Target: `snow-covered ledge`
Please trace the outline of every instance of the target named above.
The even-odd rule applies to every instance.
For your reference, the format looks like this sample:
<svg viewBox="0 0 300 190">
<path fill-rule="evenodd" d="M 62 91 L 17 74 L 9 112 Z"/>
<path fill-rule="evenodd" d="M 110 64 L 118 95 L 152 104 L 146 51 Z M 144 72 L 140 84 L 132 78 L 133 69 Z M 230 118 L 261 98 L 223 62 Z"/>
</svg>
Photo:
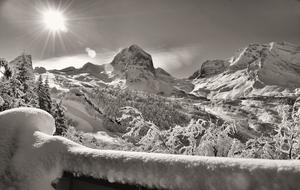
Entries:
<svg viewBox="0 0 300 190">
<path fill-rule="evenodd" d="M 148 187 L 155 187 L 159 189 L 190 190 L 194 190 L 198 189 L 205 190 L 215 189 L 230 190 L 271 189 L 269 190 L 299 189 L 300 185 L 300 161 L 238 159 L 207 157 L 129 152 L 102 150 L 96 150 L 84 147 L 64 138 L 50 135 L 54 132 L 54 120 L 49 114 L 41 110 L 29 108 L 19 108 L 0 113 L 0 189 L 41 190 L 52 190 L 51 182 L 62 175 L 63 171 L 67 171 L 79 175 L 89 176 L 100 179 L 107 179 L 111 182 L 116 182 L 134 184 L 139 184 Z"/>
</svg>

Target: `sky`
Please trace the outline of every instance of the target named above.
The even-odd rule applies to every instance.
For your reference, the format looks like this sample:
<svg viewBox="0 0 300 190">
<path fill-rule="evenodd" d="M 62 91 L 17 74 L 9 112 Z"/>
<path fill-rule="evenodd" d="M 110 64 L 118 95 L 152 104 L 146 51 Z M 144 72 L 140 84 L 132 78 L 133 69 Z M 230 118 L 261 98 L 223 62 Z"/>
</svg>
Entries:
<svg viewBox="0 0 300 190">
<path fill-rule="evenodd" d="M 34 66 L 43 66 L 49 69 L 71 66 L 79 67 L 88 61 L 97 64 L 111 63 L 114 55 L 122 49 L 131 45 L 136 44 L 152 55 L 154 66 L 163 68 L 175 76 L 180 78 L 190 76 L 195 70 L 200 68 L 201 63 L 209 59 L 225 59 L 233 56 L 235 52 L 251 43 L 267 43 L 272 41 L 281 42 L 285 41 L 300 45 L 300 0 L 294 0 L 0 0 L 0 56 L 10 60 L 24 52 L 32 54 Z M 62 10 L 66 20 L 65 24 L 67 30 L 58 32 L 55 36 L 49 32 L 42 21 L 44 12 L 50 9 Z"/>
</svg>

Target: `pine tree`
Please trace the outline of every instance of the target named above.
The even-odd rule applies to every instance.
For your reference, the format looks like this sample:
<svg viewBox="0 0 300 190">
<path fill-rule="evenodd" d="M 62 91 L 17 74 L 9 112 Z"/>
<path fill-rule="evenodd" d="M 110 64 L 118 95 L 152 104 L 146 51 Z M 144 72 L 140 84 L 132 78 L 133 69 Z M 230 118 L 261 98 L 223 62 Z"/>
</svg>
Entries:
<svg viewBox="0 0 300 190">
<path fill-rule="evenodd" d="M 51 114 L 52 110 L 52 102 L 50 94 L 50 89 L 49 85 L 48 78 L 45 80 L 45 84 L 43 81 L 41 75 L 40 75 L 38 79 L 37 86 L 37 91 L 36 89 L 38 96 L 38 100 L 39 108 L 43 109 L 44 110 Z"/>
<path fill-rule="evenodd" d="M 38 100 L 39 108 L 44 109 L 42 110 L 46 110 L 44 96 L 44 86 L 42 78 L 42 76 L 40 75 L 37 82 L 37 88 Z"/>
<path fill-rule="evenodd" d="M 12 77 L 12 72 L 8 65 L 7 61 L 4 59 L 0 58 L 0 68 L 2 68 L 5 70 L 3 71 L 0 70 L 0 71 L 3 75 L 5 80 L 6 79 L 7 80 Z"/>
<path fill-rule="evenodd" d="M 52 114 L 53 112 L 53 116 L 55 120 L 56 130 L 54 134 L 55 135 L 63 135 L 67 130 L 66 121 L 64 111 L 64 109 L 61 104 L 63 103 L 61 101 L 60 103 L 56 103 L 54 104 L 54 108 Z"/>
<path fill-rule="evenodd" d="M 23 62 L 19 65 L 18 70 L 19 72 L 17 74 L 16 79 L 19 80 L 22 86 L 21 85 L 22 89 L 21 90 L 25 93 L 26 93 L 29 87 L 28 80 L 29 80 L 28 71 L 26 67 L 25 62 Z"/>
<path fill-rule="evenodd" d="M 50 94 L 50 89 L 49 85 L 48 76 L 45 81 L 44 88 L 44 93 L 45 107 L 45 111 L 48 111 L 46 112 L 51 113 L 52 107 L 52 102 Z"/>
</svg>

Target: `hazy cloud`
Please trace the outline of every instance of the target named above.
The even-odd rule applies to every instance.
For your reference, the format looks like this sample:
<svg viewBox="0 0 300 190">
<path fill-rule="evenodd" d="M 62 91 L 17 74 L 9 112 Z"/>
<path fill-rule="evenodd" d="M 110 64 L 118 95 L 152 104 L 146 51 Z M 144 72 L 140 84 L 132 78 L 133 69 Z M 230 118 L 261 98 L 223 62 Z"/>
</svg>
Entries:
<svg viewBox="0 0 300 190">
<path fill-rule="evenodd" d="M 92 49 L 87 47 L 86 49 L 85 49 L 87 53 L 90 58 L 95 58 L 97 54 L 96 55 L 96 51 Z"/>
<path fill-rule="evenodd" d="M 100 65 L 110 63 L 115 53 L 116 52 L 101 52 L 103 53 L 98 53 L 97 58 L 93 58 L 85 54 L 72 55 L 52 58 L 43 60 L 35 60 L 33 61 L 33 65 L 34 67 L 39 66 L 45 67 L 47 69 L 62 69 L 66 67 L 73 66 L 77 68 L 82 67 L 85 63 L 89 62 Z"/>
<path fill-rule="evenodd" d="M 203 49 L 200 44 L 196 44 L 194 45 L 184 46 L 180 47 L 154 50 L 149 52 L 152 55 L 154 67 L 160 67 L 171 73 L 173 75 L 177 77 L 185 77 L 191 75 L 194 71 L 200 67 L 200 65 L 203 61 L 202 57 L 201 59 L 201 54 L 203 53 Z"/>
</svg>

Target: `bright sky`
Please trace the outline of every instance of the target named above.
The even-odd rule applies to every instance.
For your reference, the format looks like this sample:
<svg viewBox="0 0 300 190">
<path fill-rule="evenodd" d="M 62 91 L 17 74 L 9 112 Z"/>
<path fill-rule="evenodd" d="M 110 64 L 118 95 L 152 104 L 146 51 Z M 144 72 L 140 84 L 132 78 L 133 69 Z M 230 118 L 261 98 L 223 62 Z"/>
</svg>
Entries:
<svg viewBox="0 0 300 190">
<path fill-rule="evenodd" d="M 24 51 L 33 55 L 35 65 L 42 65 L 48 68 L 62 68 L 66 66 L 73 66 L 77 67 L 89 61 L 98 64 L 109 63 L 119 50 L 132 44 L 136 44 L 152 54 L 155 67 L 161 67 L 178 77 L 190 76 L 204 60 L 211 59 L 226 58 L 232 56 L 236 50 L 251 43 L 266 43 L 272 41 L 286 41 L 296 44 L 300 44 L 300 0 L 294 0 L 0 0 L 0 57 L 12 59 Z M 49 7 L 61 10 L 65 19 L 55 26 L 52 21 L 47 24 L 42 20 L 48 15 L 52 18 L 51 14 L 60 19 L 60 14 L 45 12 Z M 48 39 L 49 26 L 57 29 L 55 37 L 52 33 Z"/>
</svg>

